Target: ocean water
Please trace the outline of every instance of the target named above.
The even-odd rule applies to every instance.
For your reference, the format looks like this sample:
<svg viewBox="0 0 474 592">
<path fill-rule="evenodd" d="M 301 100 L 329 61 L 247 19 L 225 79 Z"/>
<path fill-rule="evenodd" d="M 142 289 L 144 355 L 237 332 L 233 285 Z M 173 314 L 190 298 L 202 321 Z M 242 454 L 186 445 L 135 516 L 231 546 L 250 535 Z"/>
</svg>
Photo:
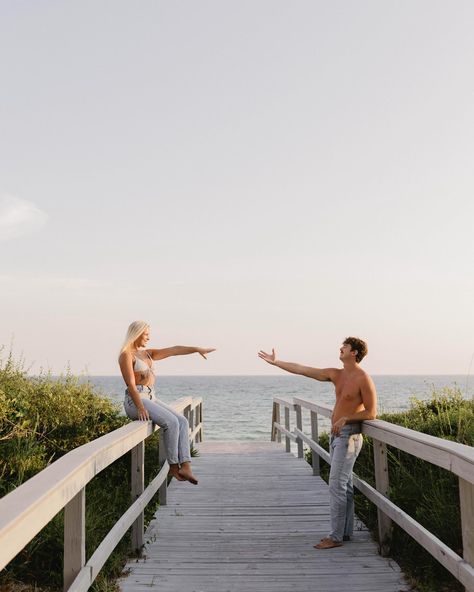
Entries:
<svg viewBox="0 0 474 592">
<path fill-rule="evenodd" d="M 272 414 L 272 398 L 276 396 L 291 399 L 294 395 L 333 407 L 334 401 L 334 389 L 331 383 L 324 383 L 299 376 L 283 375 L 281 376 L 158 376 L 155 387 L 157 397 L 165 402 L 170 402 L 184 396 L 194 396 L 203 398 L 203 419 L 204 437 L 208 440 L 269 440 Z M 458 386 L 465 397 L 472 397 L 474 389 L 473 380 L 467 380 L 465 376 L 441 376 L 372 376 L 378 393 L 379 412 L 399 411 L 409 408 L 411 396 L 420 399 L 428 399 L 433 389 Z M 92 376 L 87 379 L 104 394 L 121 405 L 123 400 L 124 384 L 120 376 Z M 305 412 L 303 417 L 304 431 L 309 432 L 309 412 Z M 320 418 L 320 431 L 327 431 L 329 426 L 328 420 Z"/>
</svg>

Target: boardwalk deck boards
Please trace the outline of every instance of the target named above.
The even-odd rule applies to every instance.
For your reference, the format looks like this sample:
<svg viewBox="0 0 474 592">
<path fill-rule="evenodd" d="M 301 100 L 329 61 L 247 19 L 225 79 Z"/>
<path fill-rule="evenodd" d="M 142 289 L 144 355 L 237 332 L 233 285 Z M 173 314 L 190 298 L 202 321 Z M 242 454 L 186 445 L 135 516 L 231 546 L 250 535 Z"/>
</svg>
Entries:
<svg viewBox="0 0 474 592">
<path fill-rule="evenodd" d="M 328 488 L 305 461 L 285 452 L 281 443 L 208 442 L 199 445 L 200 456 L 192 462 L 201 482 L 196 486 L 172 481 L 168 495 L 168 505 L 160 508 L 145 534 L 146 545 L 143 559 L 130 561 L 126 567 L 128 575 L 119 581 L 122 592 L 250 592 L 333 592 L 347 587 L 356 592 L 399 592 L 409 590 L 396 563 L 378 555 L 376 545 L 363 525 L 357 522 L 354 540 L 337 549 L 318 551 L 312 546 L 328 533 L 329 523 Z"/>
</svg>

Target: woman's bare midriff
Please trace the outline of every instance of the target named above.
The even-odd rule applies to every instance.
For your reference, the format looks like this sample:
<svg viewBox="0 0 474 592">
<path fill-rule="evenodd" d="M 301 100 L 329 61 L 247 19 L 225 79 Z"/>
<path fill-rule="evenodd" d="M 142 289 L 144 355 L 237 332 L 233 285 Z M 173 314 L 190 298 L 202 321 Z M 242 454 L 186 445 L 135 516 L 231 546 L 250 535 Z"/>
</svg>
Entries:
<svg viewBox="0 0 474 592">
<path fill-rule="evenodd" d="M 135 382 L 136 386 L 146 386 L 151 387 L 153 386 L 155 381 L 153 379 L 150 383 L 146 381 L 142 382 L 140 381 L 143 380 L 143 373 L 141 372 L 134 372 L 135 378 Z"/>
</svg>

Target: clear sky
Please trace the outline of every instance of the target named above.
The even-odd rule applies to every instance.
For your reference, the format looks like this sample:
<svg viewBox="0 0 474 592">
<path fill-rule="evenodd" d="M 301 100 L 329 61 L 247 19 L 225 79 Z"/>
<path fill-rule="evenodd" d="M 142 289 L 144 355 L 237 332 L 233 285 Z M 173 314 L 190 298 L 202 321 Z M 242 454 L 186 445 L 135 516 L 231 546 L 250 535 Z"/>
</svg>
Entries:
<svg viewBox="0 0 474 592">
<path fill-rule="evenodd" d="M 178 2 L 117 0 L 0 0 L 0 312 L 0 342 L 22 354 L 34 372 L 40 367 L 94 374 L 118 374 L 116 355 L 130 321 L 145 318 L 152 326 L 152 344 L 158 347 L 180 344 L 218 347 L 206 362 L 197 355 L 163 361 L 158 370 L 165 374 L 264 374 L 276 371 L 257 358 L 257 350 L 275 347 L 280 358 L 317 366 L 338 366 L 338 346 L 348 334 L 367 339 L 370 353 L 363 366 L 374 374 L 467 374 L 474 349 L 474 251 L 474 3 L 470 0 L 335 1 L 305 0 L 182 0 Z"/>
</svg>

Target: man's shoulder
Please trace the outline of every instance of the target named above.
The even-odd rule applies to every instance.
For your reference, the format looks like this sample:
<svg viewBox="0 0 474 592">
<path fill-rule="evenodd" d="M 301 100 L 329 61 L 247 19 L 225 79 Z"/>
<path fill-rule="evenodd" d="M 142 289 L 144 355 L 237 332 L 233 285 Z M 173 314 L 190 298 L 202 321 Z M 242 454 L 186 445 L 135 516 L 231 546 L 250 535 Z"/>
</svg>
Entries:
<svg viewBox="0 0 474 592">
<path fill-rule="evenodd" d="M 365 377 L 370 378 L 370 376 L 368 372 L 361 367 L 359 366 L 357 369 L 357 375 L 361 377 Z"/>
<path fill-rule="evenodd" d="M 343 368 L 326 368 L 325 370 L 330 377 L 331 382 L 336 382 L 341 376 L 343 372 Z"/>
<path fill-rule="evenodd" d="M 358 371 L 357 377 L 358 381 L 362 384 L 373 384 L 373 381 L 369 373 L 362 369 L 362 368 L 358 368 L 359 372 Z"/>
</svg>

